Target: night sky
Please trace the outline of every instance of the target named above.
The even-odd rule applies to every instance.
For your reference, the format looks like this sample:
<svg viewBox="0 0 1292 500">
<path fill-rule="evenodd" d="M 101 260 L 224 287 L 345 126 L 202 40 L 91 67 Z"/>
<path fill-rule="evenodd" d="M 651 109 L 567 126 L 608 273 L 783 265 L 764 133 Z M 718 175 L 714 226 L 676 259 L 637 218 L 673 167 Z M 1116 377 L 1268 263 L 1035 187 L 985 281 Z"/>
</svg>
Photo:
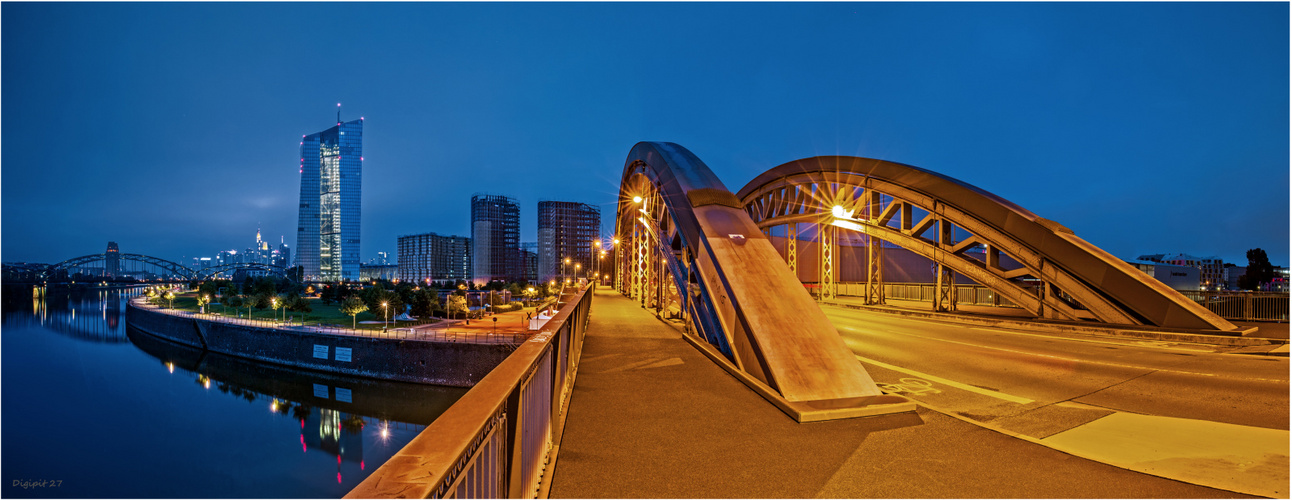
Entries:
<svg viewBox="0 0 1292 500">
<path fill-rule="evenodd" d="M 1276 265 L 1289 264 L 1289 7 L 1288 3 L 796 4 L 762 3 L 370 4 L 149 4 L 40 2 L 0 5 L 2 108 L 0 260 L 50 262 L 103 251 L 111 239 L 124 251 L 183 261 L 250 246 L 259 225 L 266 239 L 296 245 L 300 137 L 333 126 L 338 101 L 345 120 L 365 117 L 361 261 L 396 250 L 396 236 L 428 232 L 469 236 L 469 201 L 472 193 L 506 194 L 522 202 L 522 241 L 536 241 L 536 203 L 542 199 L 600 204 L 607 233 L 625 156 L 637 141 L 676 141 L 700 157 L 734 191 L 768 168 L 808 156 L 843 154 L 885 159 L 926 168 L 978 186 L 1059 223 L 1118 257 L 1181 252 L 1245 264 L 1245 250 L 1262 246 Z"/>
</svg>

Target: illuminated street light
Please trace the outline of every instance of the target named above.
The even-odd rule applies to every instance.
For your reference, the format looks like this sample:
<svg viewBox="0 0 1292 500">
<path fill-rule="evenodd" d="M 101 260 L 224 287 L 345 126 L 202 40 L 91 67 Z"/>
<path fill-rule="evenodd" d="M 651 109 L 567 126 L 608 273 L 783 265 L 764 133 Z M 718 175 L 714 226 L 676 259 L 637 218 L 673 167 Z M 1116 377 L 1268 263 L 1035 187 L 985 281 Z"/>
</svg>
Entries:
<svg viewBox="0 0 1292 500">
<path fill-rule="evenodd" d="M 387 330 L 388 326 L 388 302 L 382 302 L 383 312 L 384 316 L 383 317 L 383 332 Z"/>
</svg>

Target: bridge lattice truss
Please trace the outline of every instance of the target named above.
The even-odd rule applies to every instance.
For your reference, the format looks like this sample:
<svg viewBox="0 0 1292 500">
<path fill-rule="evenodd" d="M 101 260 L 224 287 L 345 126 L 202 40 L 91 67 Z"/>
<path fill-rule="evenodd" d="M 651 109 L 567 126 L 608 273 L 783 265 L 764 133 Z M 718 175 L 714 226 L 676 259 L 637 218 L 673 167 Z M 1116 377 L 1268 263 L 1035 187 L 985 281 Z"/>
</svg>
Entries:
<svg viewBox="0 0 1292 500">
<path fill-rule="evenodd" d="M 196 270 L 186 266 L 168 260 L 141 254 L 121 253 L 116 256 L 120 261 L 130 261 L 154 266 L 168 271 L 172 275 L 187 280 L 197 279 L 202 280 L 220 273 L 239 269 L 258 270 L 269 272 L 282 277 L 289 277 L 283 267 L 257 263 L 242 263 L 228 264 Z M 95 262 L 103 262 L 107 260 L 107 254 L 92 254 L 69 259 L 49 266 L 43 271 L 48 275 L 53 275 L 56 271 L 82 267 Z"/>
<path fill-rule="evenodd" d="M 1101 323 L 1231 331 L 1235 326 L 1126 263 L 1076 236 L 1071 230 L 969 184 L 916 167 L 878 160 L 852 157 L 814 157 L 783 164 L 757 177 L 737 193 L 747 214 L 763 231 L 783 224 L 792 235 L 801 224 L 814 225 L 821 256 L 821 295 L 831 297 L 835 291 L 833 269 L 838 267 L 838 232 L 845 231 L 866 234 L 867 275 L 864 297 L 869 303 L 883 303 L 880 240 L 895 244 L 932 261 L 937 266 L 935 308 L 952 311 L 955 307 L 954 273 L 958 273 L 988 288 L 1039 318 L 1097 321 Z"/>
<path fill-rule="evenodd" d="M 870 303 L 883 303 L 882 240 L 905 248 L 935 263 L 936 308 L 955 309 L 955 273 L 966 276 L 1040 318 L 1229 332 L 1237 327 L 1051 221 L 961 181 L 907 165 L 854 157 L 815 157 L 791 162 L 764 172 L 734 195 L 695 155 L 675 143 L 637 143 L 625 163 L 616 215 L 615 286 L 643 306 L 682 319 L 689 331 L 740 370 L 793 404 L 821 407 L 827 401 L 873 401 L 882 394 L 805 289 L 794 268 L 806 258 L 797 250 L 800 228 L 814 234 L 819 267 L 819 297 L 834 297 L 840 258 L 839 231 L 858 232 L 867 252 L 865 296 Z M 783 258 L 769 238 L 771 228 L 786 225 L 786 254 Z"/>
</svg>

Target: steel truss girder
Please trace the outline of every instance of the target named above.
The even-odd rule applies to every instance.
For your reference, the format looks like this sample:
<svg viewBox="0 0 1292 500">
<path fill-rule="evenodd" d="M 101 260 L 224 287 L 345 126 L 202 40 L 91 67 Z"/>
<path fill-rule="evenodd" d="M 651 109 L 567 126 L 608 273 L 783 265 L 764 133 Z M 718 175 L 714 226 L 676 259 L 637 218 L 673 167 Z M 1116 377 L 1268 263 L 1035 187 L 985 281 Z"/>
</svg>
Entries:
<svg viewBox="0 0 1292 500">
<path fill-rule="evenodd" d="M 1049 294 L 1039 296 L 1009 280 L 1014 277 L 1028 275 L 1050 282 L 1065 290 L 1080 286 L 1076 280 L 1063 271 L 1046 264 L 1040 255 L 1019 244 L 1009 245 L 1018 253 L 1004 252 L 1024 266 L 1017 270 L 990 268 L 963 253 L 970 246 L 962 246 L 959 252 L 950 251 L 956 247 L 918 236 L 934 226 L 945 227 L 950 231 L 950 226 L 941 221 L 968 221 L 968 224 L 955 224 L 972 233 L 976 240 L 998 243 L 994 248 L 1000 249 L 998 242 L 1010 240 L 1002 234 L 983 224 L 975 224 L 968 215 L 933 199 L 897 186 L 888 186 L 876 179 L 871 179 L 874 192 L 893 199 L 883 211 L 900 215 L 904 229 L 866 224 L 864 234 L 895 244 L 948 268 L 992 289 L 1015 304 L 1039 317 L 1073 320 L 1080 319 L 1080 314 L 1065 302 Z M 1090 303 L 1082 302 L 1099 321 L 1117 324 L 1141 324 L 1137 320 L 1109 303 L 1097 294 L 1090 294 Z M 950 291 L 942 289 L 934 307 L 941 310 L 949 310 Z M 929 211 L 918 223 L 911 223 L 914 206 Z M 793 219 L 808 217 L 822 219 L 820 212 L 814 214 L 805 206 L 806 213 L 786 218 Z M 773 219 L 757 222 L 761 226 L 782 224 L 784 220 Z M 952 281 L 947 277 L 946 286 L 953 286 Z M 814 207 L 824 211 L 826 207 Z M 898 208 L 890 211 L 895 204 Z"/>
<path fill-rule="evenodd" d="M 120 253 L 117 258 L 121 260 L 137 262 L 164 268 L 186 279 L 191 279 L 194 274 L 194 270 L 186 266 L 167 260 L 140 254 Z M 48 266 L 48 273 L 60 269 L 75 268 L 91 262 L 106 260 L 106 254 L 100 253 L 77 257 Z"/>
<path fill-rule="evenodd" d="M 899 245 L 942 264 L 1005 296 L 1016 304 L 1043 317 L 1076 318 L 1080 315 L 1057 295 L 1043 290 L 1040 298 L 1009 280 L 1029 274 L 1045 283 L 1044 289 L 1055 287 L 1075 299 L 1099 321 L 1114 324 L 1153 324 L 1157 326 L 1233 331 L 1235 326 L 1072 234 L 1070 230 L 979 189 L 956 180 L 915 167 L 869 159 L 848 157 L 815 157 L 788 163 L 767 171 L 741 189 L 738 195 L 748 214 L 762 227 L 828 217 L 832 194 L 867 188 L 893 200 L 863 225 L 867 234 Z M 956 243 L 931 241 L 918 236 L 939 221 L 946 221 L 972 234 L 973 239 Z M 987 263 L 967 256 L 964 252 L 980 243 L 988 248 Z M 1001 251 L 1022 265 L 1020 269 L 1004 270 L 998 266 Z M 832 193 L 803 198 L 788 195 L 807 191 L 829 189 Z M 863 213 L 856 198 L 845 193 L 840 197 L 852 201 L 843 208 Z M 911 206 L 929 212 L 921 221 L 913 221 Z M 897 228 L 888 225 L 897 217 Z"/>
</svg>

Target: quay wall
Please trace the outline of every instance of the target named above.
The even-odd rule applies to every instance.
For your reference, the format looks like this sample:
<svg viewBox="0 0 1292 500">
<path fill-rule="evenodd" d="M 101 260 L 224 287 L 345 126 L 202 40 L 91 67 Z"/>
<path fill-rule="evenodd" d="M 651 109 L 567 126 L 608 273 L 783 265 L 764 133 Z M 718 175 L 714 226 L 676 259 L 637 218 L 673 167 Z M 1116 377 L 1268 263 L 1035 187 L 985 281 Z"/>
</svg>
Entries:
<svg viewBox="0 0 1292 500">
<path fill-rule="evenodd" d="M 131 300 L 127 305 L 126 318 L 129 325 L 147 334 L 197 348 L 257 361 L 307 369 L 380 379 L 458 387 L 472 387 L 515 350 L 515 346 L 504 344 L 481 344 L 380 338 L 328 334 L 316 332 L 274 328 L 264 328 L 175 315 L 139 307 Z"/>
</svg>

